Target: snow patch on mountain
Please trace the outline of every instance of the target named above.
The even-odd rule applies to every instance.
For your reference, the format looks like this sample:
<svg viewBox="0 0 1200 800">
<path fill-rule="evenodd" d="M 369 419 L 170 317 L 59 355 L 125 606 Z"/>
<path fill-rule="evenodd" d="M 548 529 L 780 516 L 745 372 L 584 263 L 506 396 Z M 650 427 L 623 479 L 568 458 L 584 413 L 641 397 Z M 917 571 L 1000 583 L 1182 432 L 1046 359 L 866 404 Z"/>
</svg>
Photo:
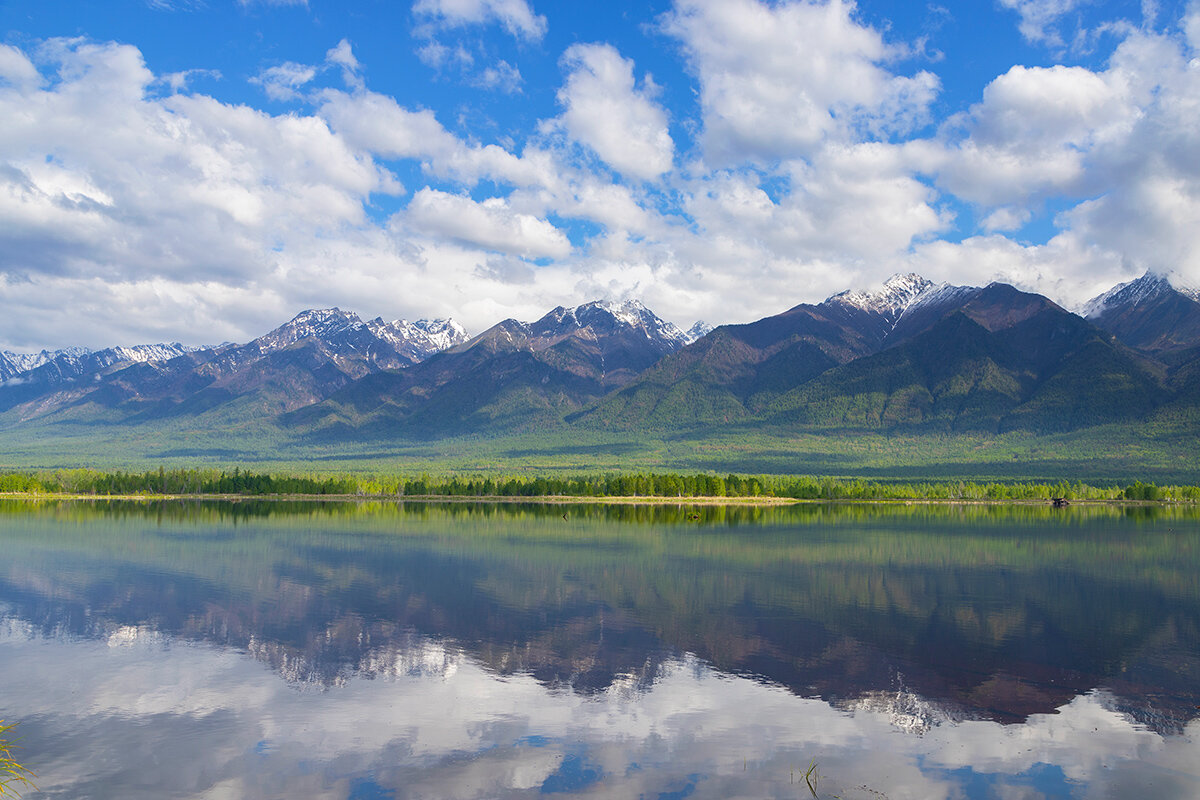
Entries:
<svg viewBox="0 0 1200 800">
<path fill-rule="evenodd" d="M 681 347 L 689 342 L 688 335 L 673 323 L 663 320 L 636 299 L 619 302 L 597 300 L 573 308 L 559 307 L 529 326 L 534 335 L 547 336 L 563 336 L 585 328 L 597 331 L 625 328 L 637 331 L 650 340 L 661 344 L 671 350 Z"/>
<path fill-rule="evenodd" d="M 594 303 L 588 305 L 597 305 L 621 323 L 644 332 L 647 338 L 658 340 L 676 347 L 681 347 L 688 342 L 687 334 L 674 324 L 660 318 L 638 300 L 628 300 L 620 303 L 607 302 L 598 304 Z"/>
<path fill-rule="evenodd" d="M 1121 306 L 1135 306 L 1154 299 L 1168 292 L 1174 291 L 1200 302 L 1200 290 L 1177 273 L 1160 274 L 1149 271 L 1142 276 L 1134 280 L 1119 285 L 1087 302 L 1077 312 L 1085 318 L 1092 319 L 1100 316 L 1110 308 Z"/>
<path fill-rule="evenodd" d="M 397 352 L 407 356 L 415 362 L 423 361 L 433 354 L 470 340 L 467 332 L 453 319 L 440 320 L 421 319 L 413 323 L 403 319 L 387 322 L 378 317 L 366 323 L 367 329 L 377 338 L 390 344 Z"/>
<path fill-rule="evenodd" d="M 88 348 L 76 346 L 53 351 L 43 350 L 37 353 L 18 353 L 10 351 L 3 351 L 2 355 L 20 372 L 27 372 L 53 360 L 59 357 L 65 357 L 71 359 L 79 359 L 91 352 Z"/>
<path fill-rule="evenodd" d="M 10 384 L 32 382 L 55 384 L 76 379 L 88 375 L 95 375 L 115 365 L 168 360 L 195 349 L 176 343 L 164 344 L 160 343 L 127 347 L 119 346 L 93 351 L 85 347 L 73 347 L 52 351 L 43 350 L 38 353 L 27 354 L 4 352 L 4 359 L 17 370 L 4 370 L 5 374 L 0 376 Z"/>
<path fill-rule="evenodd" d="M 420 320 L 414 323 L 401 319 L 388 322 L 381 317 L 365 322 L 356 314 L 335 308 L 312 309 L 301 312 L 288 322 L 253 342 L 265 354 L 281 350 L 308 339 L 320 340 L 336 354 L 347 356 L 375 351 L 381 342 L 411 363 L 422 361 L 435 353 L 468 340 L 467 332 L 454 320 Z"/>
<path fill-rule="evenodd" d="M 329 341 L 347 332 L 366 331 L 368 327 L 355 313 L 341 311 L 338 307 L 326 309 L 310 309 L 297 314 L 292 320 L 259 338 L 255 341 L 264 354 L 283 349 L 306 339 L 313 338 Z"/>
<path fill-rule="evenodd" d="M 705 336 L 713 330 L 713 326 L 702 320 L 698 320 L 686 331 L 687 343 L 689 344 Z"/>
<path fill-rule="evenodd" d="M 969 296 L 980 291 L 978 287 L 954 285 L 947 283 L 933 285 L 907 305 L 901 315 L 912 313 L 920 309 L 940 305 L 966 302 Z"/>
<path fill-rule="evenodd" d="M 915 273 L 893 275 L 878 289 L 873 291 L 849 290 L 836 294 L 827 299 L 826 303 L 836 303 L 879 314 L 893 321 L 899 318 L 907 308 L 936 286 L 933 282 Z"/>
</svg>

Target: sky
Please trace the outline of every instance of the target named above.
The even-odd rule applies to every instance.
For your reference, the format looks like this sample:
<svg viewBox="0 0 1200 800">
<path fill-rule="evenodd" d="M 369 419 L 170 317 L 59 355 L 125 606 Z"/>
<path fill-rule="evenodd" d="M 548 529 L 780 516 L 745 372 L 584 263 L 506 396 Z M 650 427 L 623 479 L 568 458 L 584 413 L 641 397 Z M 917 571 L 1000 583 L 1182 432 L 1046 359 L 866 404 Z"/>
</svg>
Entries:
<svg viewBox="0 0 1200 800">
<path fill-rule="evenodd" d="M 533 321 L 557 305 L 635 298 L 675 324 L 748 322 L 850 288 L 871 288 L 895 273 L 917 272 L 934 281 L 978 285 L 1001 279 L 1073 308 L 1114 285 L 1152 271 L 1200 285 L 1200 0 L 860 0 L 611 0 L 601 3 L 487 0 L 0 0 L 0 348 L 18 351 L 176 341 L 193 345 L 250 340 L 308 308 L 337 306 L 366 318 L 454 318 L 474 334 L 507 317 Z"/>
</svg>

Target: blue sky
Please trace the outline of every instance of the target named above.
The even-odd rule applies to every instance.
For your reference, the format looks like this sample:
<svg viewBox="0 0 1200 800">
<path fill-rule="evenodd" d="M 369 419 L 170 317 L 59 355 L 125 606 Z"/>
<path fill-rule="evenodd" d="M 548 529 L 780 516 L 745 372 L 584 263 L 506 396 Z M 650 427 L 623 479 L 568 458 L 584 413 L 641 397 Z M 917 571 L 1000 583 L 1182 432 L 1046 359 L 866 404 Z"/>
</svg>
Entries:
<svg viewBox="0 0 1200 800">
<path fill-rule="evenodd" d="M 1073 307 L 1114 284 L 1153 269 L 1191 284 L 1200 279 L 1200 59 L 1200 4 L 1182 1 L 978 0 L 974 2 L 685 0 L 651 2 L 547 3 L 534 0 L 440 0 L 343 2 L 271 0 L 0 1 L 0 245 L 0 347 L 14 350 L 175 340 L 193 344 L 252 338 L 308 307 L 337 305 L 369 317 L 454 317 L 474 333 L 507 316 L 532 320 L 554 306 L 635 297 L 679 325 L 746 321 L 909 270 L 952 283 L 1012 282 Z"/>
</svg>

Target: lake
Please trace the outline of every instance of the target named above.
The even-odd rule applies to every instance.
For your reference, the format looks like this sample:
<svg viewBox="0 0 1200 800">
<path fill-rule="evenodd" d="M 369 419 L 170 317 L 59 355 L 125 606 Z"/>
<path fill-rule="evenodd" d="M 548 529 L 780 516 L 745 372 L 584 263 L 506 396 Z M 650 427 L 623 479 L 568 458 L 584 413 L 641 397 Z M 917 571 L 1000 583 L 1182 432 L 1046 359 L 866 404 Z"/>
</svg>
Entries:
<svg viewBox="0 0 1200 800">
<path fill-rule="evenodd" d="M 519 798 L 535 796 L 637 798 L 1200 798 L 1200 512 L 1177 508 L 815 504 L 766 508 L 737 507 L 241 502 L 1 502 L 0 511 L 0 719 L 19 723 L 19 759 L 39 775 L 29 798 Z"/>
</svg>

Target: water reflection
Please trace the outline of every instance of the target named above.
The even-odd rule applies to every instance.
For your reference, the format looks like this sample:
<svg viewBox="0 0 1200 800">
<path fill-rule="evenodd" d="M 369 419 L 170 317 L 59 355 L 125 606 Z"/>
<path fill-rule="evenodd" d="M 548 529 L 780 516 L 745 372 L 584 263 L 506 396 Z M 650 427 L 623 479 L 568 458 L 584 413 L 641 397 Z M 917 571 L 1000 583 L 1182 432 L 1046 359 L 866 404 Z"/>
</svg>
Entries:
<svg viewBox="0 0 1200 800">
<path fill-rule="evenodd" d="M 866 797 L 1109 796 L 1109 787 L 1158 787 L 1157 796 L 1194 796 L 1200 674 L 1200 522 L 1191 510 L 1105 507 L 883 506 L 756 508 L 345 504 L 47 503 L 38 508 L 0 503 L 0 616 L 9 622 L 0 651 L 0 713 L 25 719 L 26 747 L 44 758 L 61 796 L 168 796 L 223 791 L 226 796 L 497 796 L 563 792 L 655 797 L 799 796 L 793 773 L 817 757 L 833 794 Z M 169 765 L 186 752 L 206 754 L 185 788 L 164 776 L 138 778 L 131 753 Z"/>
</svg>

